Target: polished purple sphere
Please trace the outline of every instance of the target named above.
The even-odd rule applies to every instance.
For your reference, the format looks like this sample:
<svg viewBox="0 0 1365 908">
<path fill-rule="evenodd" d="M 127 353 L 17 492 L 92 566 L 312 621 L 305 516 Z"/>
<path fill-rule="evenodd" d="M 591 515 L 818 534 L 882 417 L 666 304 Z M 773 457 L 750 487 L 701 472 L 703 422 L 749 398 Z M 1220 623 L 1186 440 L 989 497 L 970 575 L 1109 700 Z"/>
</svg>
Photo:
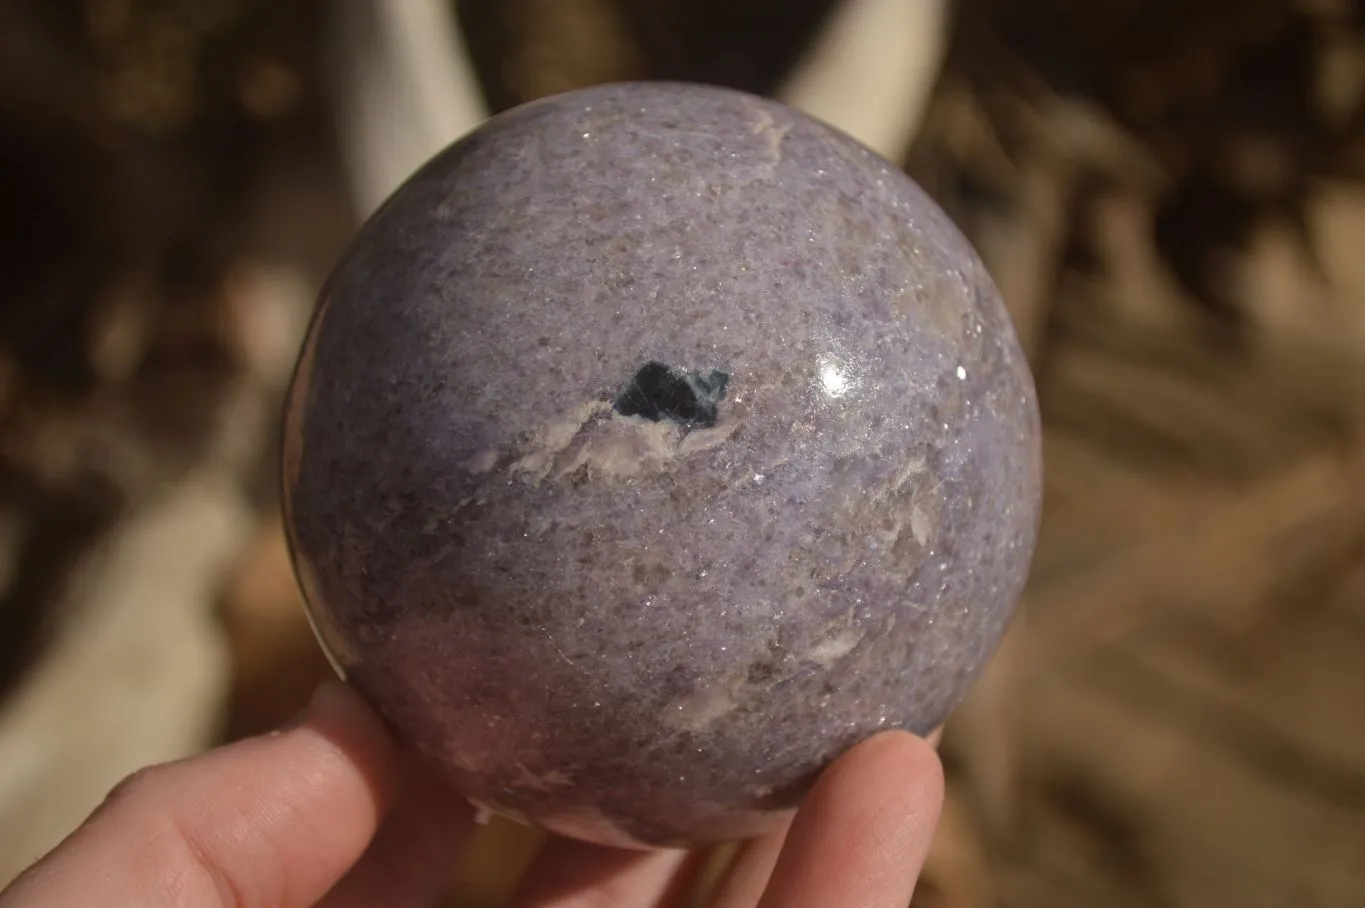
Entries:
<svg viewBox="0 0 1365 908">
<path fill-rule="evenodd" d="M 927 733 L 950 715 L 997 645 L 1027 576 L 1040 514 L 1039 417 L 1030 373 L 997 292 L 975 253 L 942 211 L 898 169 L 836 130 L 782 105 L 726 89 L 687 85 L 624 83 L 557 95 L 496 116 L 425 164 L 363 227 L 325 288 L 290 391 L 283 462 L 286 524 L 300 582 L 323 645 L 352 684 L 472 802 L 574 837 L 615 844 L 691 844 L 753 835 L 798 802 L 814 775 L 850 745 L 885 728 Z"/>
</svg>

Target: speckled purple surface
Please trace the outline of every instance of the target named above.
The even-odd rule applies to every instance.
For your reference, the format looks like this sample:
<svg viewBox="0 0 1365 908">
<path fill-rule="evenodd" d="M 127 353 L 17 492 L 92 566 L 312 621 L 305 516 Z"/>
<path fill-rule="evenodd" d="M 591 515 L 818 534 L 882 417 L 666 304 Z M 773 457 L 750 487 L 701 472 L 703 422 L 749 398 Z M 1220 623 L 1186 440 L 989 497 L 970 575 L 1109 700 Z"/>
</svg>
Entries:
<svg viewBox="0 0 1365 908">
<path fill-rule="evenodd" d="M 1037 530 L 1041 472 L 1034 387 L 1002 306 L 977 257 L 944 214 L 896 169 L 840 134 L 776 104 L 721 89 L 660 85 L 607 86 L 539 101 L 493 119 L 425 166 L 364 228 L 325 290 L 290 397 L 284 458 L 287 527 L 301 583 L 323 642 L 348 678 L 476 802 L 575 836 L 611 843 L 676 844 L 748 836 L 795 802 L 816 771 L 857 740 L 892 726 L 925 733 L 945 720 L 993 652 L 1025 580 Z M 613 403 L 651 360 L 681 371 L 729 375 L 713 427 L 614 413 Z"/>
</svg>

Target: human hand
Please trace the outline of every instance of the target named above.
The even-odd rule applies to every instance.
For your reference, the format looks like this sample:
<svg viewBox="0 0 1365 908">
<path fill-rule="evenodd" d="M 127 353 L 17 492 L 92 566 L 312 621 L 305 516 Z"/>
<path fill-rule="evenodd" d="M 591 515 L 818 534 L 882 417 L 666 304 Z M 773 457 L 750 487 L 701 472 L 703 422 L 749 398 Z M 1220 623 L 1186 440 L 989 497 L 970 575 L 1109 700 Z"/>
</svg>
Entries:
<svg viewBox="0 0 1365 908">
<path fill-rule="evenodd" d="M 379 719 L 345 686 L 331 682 L 321 687 L 301 720 L 285 730 L 227 745 L 199 756 L 139 772 L 120 784 L 80 828 L 0 894 L 0 908 L 57 908 L 98 905 L 290 908 L 387 905 L 414 908 L 436 905 L 448 884 L 454 857 L 476 826 L 466 801 L 415 770 L 404 760 Z M 711 899 L 713 908 L 903 908 L 908 904 L 936 825 L 943 792 L 940 763 L 930 745 L 906 733 L 888 733 L 857 746 L 823 773 L 790 824 L 742 847 Z M 699 856 L 681 851 L 630 852 L 551 838 L 528 873 L 512 903 L 519 908 L 642 908 L 677 904 L 691 889 Z"/>
</svg>

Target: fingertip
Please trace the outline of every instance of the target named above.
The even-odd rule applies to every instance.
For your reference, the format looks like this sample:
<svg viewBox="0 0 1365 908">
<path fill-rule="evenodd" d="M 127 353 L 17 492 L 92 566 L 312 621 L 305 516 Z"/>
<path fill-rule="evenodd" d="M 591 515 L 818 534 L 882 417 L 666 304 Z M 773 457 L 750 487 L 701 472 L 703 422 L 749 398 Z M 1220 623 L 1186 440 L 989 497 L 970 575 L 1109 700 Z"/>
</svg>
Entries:
<svg viewBox="0 0 1365 908">
<path fill-rule="evenodd" d="M 912 824 L 928 828 L 930 837 L 938 820 L 946 785 L 941 758 L 931 742 L 906 731 L 895 730 L 879 733 L 852 748 L 831 766 L 817 783 L 819 798 L 847 804 L 885 800 L 893 806 L 885 812 L 887 816 L 900 816 Z"/>
<path fill-rule="evenodd" d="M 323 682 L 316 688 L 297 728 L 301 728 L 320 735 L 336 748 L 364 778 L 367 786 L 382 805 L 392 801 L 396 782 L 396 768 L 399 762 L 398 747 L 383 720 L 349 685 L 334 679 Z"/>
<path fill-rule="evenodd" d="M 857 744 L 832 764 L 822 779 L 833 773 L 841 775 L 847 773 L 884 779 L 888 784 L 891 780 L 910 782 L 913 788 L 930 797 L 942 795 L 944 784 L 942 761 L 935 746 L 934 735 L 924 738 L 902 730 L 892 730 L 879 733 Z"/>
</svg>

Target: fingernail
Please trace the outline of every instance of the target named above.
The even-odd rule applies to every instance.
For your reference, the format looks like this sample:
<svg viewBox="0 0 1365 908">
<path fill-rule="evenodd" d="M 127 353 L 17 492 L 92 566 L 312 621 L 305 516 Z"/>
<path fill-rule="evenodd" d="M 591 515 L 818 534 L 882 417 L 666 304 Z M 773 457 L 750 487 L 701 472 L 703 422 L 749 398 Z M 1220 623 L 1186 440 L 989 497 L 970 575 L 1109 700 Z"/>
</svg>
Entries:
<svg viewBox="0 0 1365 908">
<path fill-rule="evenodd" d="M 355 696 L 343 682 L 333 679 L 322 682 L 315 688 L 306 705 L 295 713 L 291 718 L 269 734 L 273 737 L 294 730 L 313 718 L 349 717 L 356 712 Z"/>
<path fill-rule="evenodd" d="M 295 712 L 289 719 L 267 733 L 267 737 L 275 737 L 297 729 L 309 718 L 316 692 L 309 697 L 309 701 Z"/>
<path fill-rule="evenodd" d="M 330 679 L 320 684 L 314 691 L 305 712 L 306 718 L 335 719 L 352 719 L 359 715 L 368 715 L 369 710 L 349 686 L 339 680 Z"/>
</svg>

